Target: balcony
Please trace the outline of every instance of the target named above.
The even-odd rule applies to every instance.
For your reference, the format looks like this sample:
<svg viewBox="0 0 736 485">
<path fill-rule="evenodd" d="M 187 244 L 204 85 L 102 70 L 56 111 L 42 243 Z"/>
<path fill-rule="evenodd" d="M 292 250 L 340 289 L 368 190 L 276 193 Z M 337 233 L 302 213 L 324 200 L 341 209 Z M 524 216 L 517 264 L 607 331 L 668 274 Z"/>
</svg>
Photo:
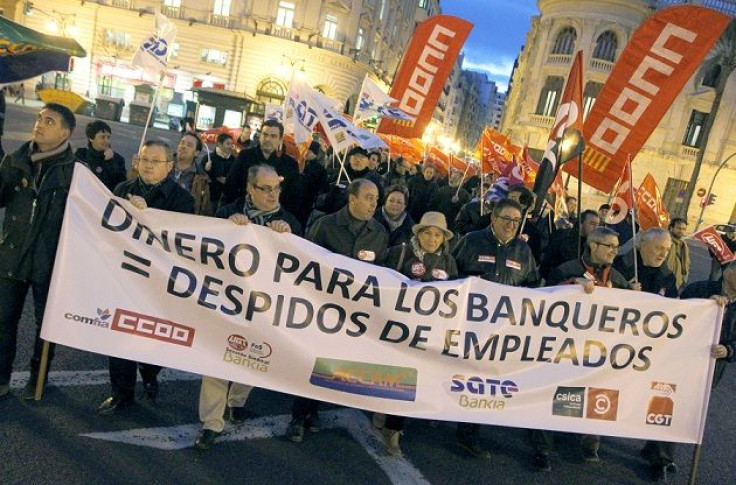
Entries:
<svg viewBox="0 0 736 485">
<path fill-rule="evenodd" d="M 161 13 L 170 19 L 179 19 L 186 20 L 185 13 L 185 9 L 181 7 L 174 7 L 163 5 L 161 7 Z"/>
<path fill-rule="evenodd" d="M 589 68 L 594 71 L 605 72 L 610 72 L 615 64 L 606 60 L 598 59 L 593 58 L 590 62 Z"/>
<path fill-rule="evenodd" d="M 132 7 L 132 0 L 112 0 L 111 4 L 114 7 L 126 9 L 131 9 Z"/>
<path fill-rule="evenodd" d="M 324 49 L 333 51 L 334 52 L 342 54 L 343 42 L 323 37 L 318 38 L 317 46 Z"/>
<path fill-rule="evenodd" d="M 530 124 L 537 126 L 549 128 L 553 127 L 552 126 L 554 121 L 554 117 L 541 115 L 537 114 L 532 114 L 530 117 Z"/>
<path fill-rule="evenodd" d="M 231 28 L 236 21 L 236 19 L 230 16 L 219 15 L 215 14 L 209 14 L 208 21 L 211 25 L 220 27 Z"/>
<path fill-rule="evenodd" d="M 682 145 L 680 151 L 680 156 L 684 158 L 692 159 L 695 160 L 699 152 L 699 150 L 697 147 L 693 147 L 684 145 Z"/>
<path fill-rule="evenodd" d="M 556 54 L 550 54 L 547 59 L 547 64 L 558 65 L 566 65 L 570 63 L 572 59 L 572 55 Z"/>
<path fill-rule="evenodd" d="M 295 36 L 295 30 L 289 27 L 274 24 L 271 29 L 271 34 L 274 36 L 290 40 L 294 40 Z"/>
</svg>

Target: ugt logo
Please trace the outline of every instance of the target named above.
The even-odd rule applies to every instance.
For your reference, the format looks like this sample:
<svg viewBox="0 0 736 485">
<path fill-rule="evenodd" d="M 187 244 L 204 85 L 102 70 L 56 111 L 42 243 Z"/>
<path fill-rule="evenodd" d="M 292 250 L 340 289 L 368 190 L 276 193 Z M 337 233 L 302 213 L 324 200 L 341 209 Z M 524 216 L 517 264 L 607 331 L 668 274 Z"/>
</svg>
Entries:
<svg viewBox="0 0 736 485">
<path fill-rule="evenodd" d="M 156 35 L 153 35 L 146 41 L 142 44 L 143 49 L 149 52 L 157 57 L 164 57 L 168 50 L 168 44 L 166 40 Z"/>
</svg>

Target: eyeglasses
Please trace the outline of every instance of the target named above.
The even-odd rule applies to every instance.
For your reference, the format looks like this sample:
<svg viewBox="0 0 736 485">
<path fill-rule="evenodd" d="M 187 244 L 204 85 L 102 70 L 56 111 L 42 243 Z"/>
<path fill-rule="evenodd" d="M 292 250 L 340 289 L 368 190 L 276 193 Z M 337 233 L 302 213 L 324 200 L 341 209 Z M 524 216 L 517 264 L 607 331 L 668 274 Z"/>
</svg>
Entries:
<svg viewBox="0 0 736 485">
<path fill-rule="evenodd" d="M 146 158 L 141 158 L 138 163 L 141 165 L 147 165 L 154 166 L 167 163 L 169 162 L 166 160 L 153 160 Z"/>
<path fill-rule="evenodd" d="M 523 219 L 519 218 L 514 218 L 507 216 L 497 216 L 498 219 L 500 219 L 505 223 L 515 225 L 519 225 Z"/>
<path fill-rule="evenodd" d="M 267 186 L 263 186 L 253 185 L 254 188 L 257 189 L 262 192 L 269 195 L 273 193 L 279 193 L 282 191 L 282 187 L 279 185 L 273 187 Z"/>
<path fill-rule="evenodd" d="M 608 244 L 596 241 L 591 241 L 594 243 L 598 245 L 607 247 L 610 250 L 618 250 L 619 246 L 618 244 Z"/>
</svg>

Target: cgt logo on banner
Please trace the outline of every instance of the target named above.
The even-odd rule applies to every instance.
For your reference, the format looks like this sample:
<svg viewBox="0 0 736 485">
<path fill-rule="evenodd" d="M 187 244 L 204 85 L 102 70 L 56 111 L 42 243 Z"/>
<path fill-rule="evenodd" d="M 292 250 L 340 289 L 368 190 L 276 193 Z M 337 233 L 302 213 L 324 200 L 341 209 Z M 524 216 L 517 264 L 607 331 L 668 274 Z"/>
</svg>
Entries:
<svg viewBox="0 0 736 485">
<path fill-rule="evenodd" d="M 412 281 L 390 269 L 371 264 L 374 254 L 362 253 L 363 261 L 339 256 L 292 234 L 280 234 L 258 225 L 234 226 L 230 221 L 149 209 L 137 210 L 128 201 L 113 197 L 87 168 L 77 164 L 69 196 L 41 337 L 62 345 L 352 407 L 405 416 L 692 443 L 701 439 L 713 365 L 710 349 L 718 340 L 722 313 L 714 301 L 668 299 L 652 294 L 602 288 L 587 296 L 578 285 L 536 289 L 507 286 L 473 278 L 425 283 Z M 665 426 L 646 425 L 645 418 L 653 394 L 625 389 L 648 390 L 652 382 L 677 382 L 677 392 L 689 399 L 677 402 L 677 418 Z M 97 320 L 111 322 L 109 329 L 93 324 L 96 309 L 100 310 Z M 666 415 L 656 400 L 652 413 Z"/>
<path fill-rule="evenodd" d="M 671 396 L 675 393 L 677 385 L 673 384 L 661 382 L 651 382 L 651 390 L 658 393 L 650 398 L 646 419 L 646 425 L 664 426 L 669 427 L 672 423 L 672 419 L 674 411 L 674 402 Z"/>
</svg>

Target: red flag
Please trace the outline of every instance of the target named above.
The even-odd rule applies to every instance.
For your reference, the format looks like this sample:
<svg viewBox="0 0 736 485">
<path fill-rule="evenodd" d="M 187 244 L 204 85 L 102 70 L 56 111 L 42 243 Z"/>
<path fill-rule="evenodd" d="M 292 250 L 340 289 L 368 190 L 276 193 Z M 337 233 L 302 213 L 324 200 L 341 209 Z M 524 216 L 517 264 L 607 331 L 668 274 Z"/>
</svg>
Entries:
<svg viewBox="0 0 736 485">
<path fill-rule="evenodd" d="M 630 162 L 625 165 L 624 170 L 616 185 L 614 191 L 612 191 L 611 208 L 608 213 L 605 222 L 608 224 L 616 224 L 624 220 L 626 216 L 634 207 L 633 192 L 634 194 Z"/>
<path fill-rule="evenodd" d="M 582 115 L 582 51 L 578 51 L 570 71 L 565 88 L 549 138 L 548 144 L 538 172 L 533 190 L 537 197 L 537 206 L 534 211 L 539 210 L 550 187 L 560 167 L 557 158 L 563 135 L 576 131 L 581 138 L 583 132 Z"/>
<path fill-rule="evenodd" d="M 736 257 L 712 225 L 693 234 L 693 237 L 705 243 L 721 264 L 732 262 L 736 259 Z"/>
<path fill-rule="evenodd" d="M 667 228 L 670 220 L 669 215 L 663 203 L 660 191 L 652 175 L 648 173 L 636 192 L 635 197 L 640 227 L 644 230 L 655 227 Z"/>
<path fill-rule="evenodd" d="M 481 162 L 484 173 L 494 172 L 499 175 L 504 173 L 507 169 L 507 166 L 514 163 L 514 156 L 519 154 L 521 150 L 518 146 L 514 145 L 507 137 L 490 127 L 486 127 L 480 137 L 475 151 L 475 155 Z"/>
<path fill-rule="evenodd" d="M 527 145 L 525 145 L 522 150 L 521 156 L 516 161 L 526 185 L 529 187 L 533 187 L 540 165 L 534 160 L 530 156 Z"/>
<path fill-rule="evenodd" d="M 416 119 L 412 121 L 382 119 L 378 131 L 380 133 L 396 134 L 406 138 L 420 138 L 432 116 L 445 83 L 454 66 L 461 49 L 474 24 L 456 17 L 445 15 L 437 15 L 428 18 L 417 26 L 409 46 L 404 55 L 390 93 L 391 98 L 400 100 L 398 108 Z"/>
<path fill-rule="evenodd" d="M 730 20 L 729 16 L 708 8 L 688 5 L 665 8 L 654 13 L 638 28 L 626 46 L 597 99 L 585 122 L 584 181 L 599 190 L 609 193 L 618 175 L 622 172 L 628 156 L 635 156 L 656 127 L 683 87 L 701 63 Z M 572 165 L 565 170 L 577 177 L 577 166 Z"/>
</svg>

